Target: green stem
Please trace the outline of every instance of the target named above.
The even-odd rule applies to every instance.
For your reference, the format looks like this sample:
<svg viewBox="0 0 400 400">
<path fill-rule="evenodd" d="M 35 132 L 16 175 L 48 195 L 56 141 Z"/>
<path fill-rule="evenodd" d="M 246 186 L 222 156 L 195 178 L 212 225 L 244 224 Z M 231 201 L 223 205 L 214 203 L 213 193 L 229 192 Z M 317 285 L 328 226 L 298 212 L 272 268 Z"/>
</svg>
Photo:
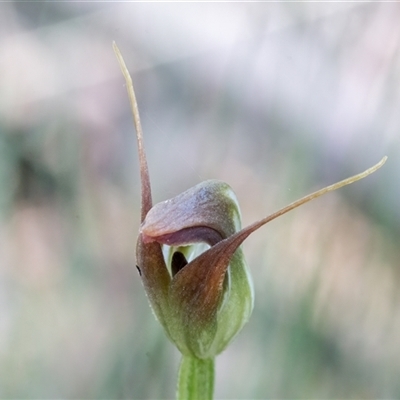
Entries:
<svg viewBox="0 0 400 400">
<path fill-rule="evenodd" d="M 183 355 L 179 371 L 177 393 L 177 400 L 213 400 L 214 378 L 214 359 L 201 359 L 191 356 Z"/>
</svg>

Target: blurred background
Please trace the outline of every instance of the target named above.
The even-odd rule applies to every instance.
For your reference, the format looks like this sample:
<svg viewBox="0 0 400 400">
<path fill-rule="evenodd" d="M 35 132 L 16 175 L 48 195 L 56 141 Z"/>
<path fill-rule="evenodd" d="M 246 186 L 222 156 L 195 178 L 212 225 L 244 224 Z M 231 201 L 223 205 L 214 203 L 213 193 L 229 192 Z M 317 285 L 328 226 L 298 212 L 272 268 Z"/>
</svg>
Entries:
<svg viewBox="0 0 400 400">
<path fill-rule="evenodd" d="M 400 183 L 400 3 L 178 3 L 4 2 L 0 4 L 0 398 L 173 399 L 179 355 L 153 317 L 135 267 L 135 243 L 139 225 L 139 176 L 134 129 L 124 82 L 111 47 L 116 40 L 133 77 L 142 120 L 155 201 L 165 200 L 204 180 L 214 178 L 229 182 L 238 196 L 245 225 L 314 190 L 365 170 L 386 155 L 390 158 L 381 170 L 364 180 L 326 196 L 270 223 L 245 241 L 244 248 L 255 282 L 256 302 L 252 320 L 217 360 L 216 397 L 221 399 L 308 398 L 400 398 Z"/>
</svg>

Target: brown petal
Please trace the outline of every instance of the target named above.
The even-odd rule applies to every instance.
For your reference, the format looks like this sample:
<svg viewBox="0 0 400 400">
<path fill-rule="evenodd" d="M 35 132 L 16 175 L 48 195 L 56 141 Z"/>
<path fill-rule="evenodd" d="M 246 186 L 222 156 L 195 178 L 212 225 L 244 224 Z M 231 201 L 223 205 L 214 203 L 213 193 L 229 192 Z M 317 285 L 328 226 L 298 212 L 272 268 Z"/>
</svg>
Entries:
<svg viewBox="0 0 400 400">
<path fill-rule="evenodd" d="M 240 228 L 240 217 L 237 202 L 230 187 L 226 183 L 215 180 L 208 180 L 195 186 L 173 198 L 157 204 L 149 211 L 141 228 L 141 232 L 145 241 L 149 242 L 153 240 L 170 245 L 176 245 L 200 242 L 205 242 L 212 245 L 231 235 Z"/>
<path fill-rule="evenodd" d="M 113 42 L 113 48 L 119 63 L 120 67 L 125 79 L 129 99 L 130 99 L 131 108 L 135 126 L 138 148 L 140 168 L 141 186 L 141 221 L 142 223 L 147 213 L 152 206 L 152 200 L 150 180 L 146 156 L 144 148 L 143 135 L 138 107 L 131 77 L 122 56 L 115 42 Z"/>
<path fill-rule="evenodd" d="M 250 226 L 222 241 L 221 241 L 197 257 L 177 273 L 173 278 L 170 289 L 170 294 L 171 306 L 181 311 L 183 320 L 188 324 L 197 324 L 202 326 L 213 323 L 221 297 L 224 278 L 231 259 L 234 253 L 244 240 L 256 229 Z"/>
<path fill-rule="evenodd" d="M 169 304 L 168 303 L 168 292 L 171 279 L 170 275 L 166 267 L 160 244 L 156 242 L 146 244 L 143 242 L 141 234 L 139 235 L 136 249 L 137 263 L 144 287 L 149 300 L 155 314 L 158 319 L 168 332 L 168 324 L 165 322 L 168 317 Z"/>
</svg>

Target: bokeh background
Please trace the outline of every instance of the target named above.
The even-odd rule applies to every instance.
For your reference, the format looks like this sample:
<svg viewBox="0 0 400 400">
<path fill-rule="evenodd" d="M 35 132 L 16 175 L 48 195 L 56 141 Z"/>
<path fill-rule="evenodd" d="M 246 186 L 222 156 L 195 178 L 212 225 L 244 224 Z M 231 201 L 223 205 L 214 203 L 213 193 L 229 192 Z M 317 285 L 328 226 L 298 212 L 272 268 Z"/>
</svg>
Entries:
<svg viewBox="0 0 400 400">
<path fill-rule="evenodd" d="M 124 82 L 110 44 L 117 41 L 133 77 L 140 108 L 155 201 L 162 201 L 208 178 L 222 179 L 232 185 L 242 206 L 243 224 L 248 224 L 307 193 L 361 171 L 388 155 L 387 165 L 367 179 L 313 202 L 267 225 L 248 239 L 243 246 L 255 281 L 256 302 L 253 317 L 230 347 L 217 360 L 216 397 L 223 399 L 300 398 L 400 398 L 400 184 L 400 3 L 179 3 L 33 2 L 0 3 L 0 398 L 41 398 L 146 399 L 174 397 L 179 354 L 168 341 L 151 313 L 135 267 L 135 244 L 139 223 L 139 179 L 135 137 Z"/>
</svg>

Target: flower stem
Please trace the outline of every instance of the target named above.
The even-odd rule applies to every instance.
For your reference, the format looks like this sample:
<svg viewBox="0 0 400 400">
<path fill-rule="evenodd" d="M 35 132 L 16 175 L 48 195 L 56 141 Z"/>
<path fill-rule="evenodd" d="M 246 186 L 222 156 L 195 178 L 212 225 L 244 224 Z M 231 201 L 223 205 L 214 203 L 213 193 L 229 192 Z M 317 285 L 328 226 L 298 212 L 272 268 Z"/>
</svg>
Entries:
<svg viewBox="0 0 400 400">
<path fill-rule="evenodd" d="M 214 359 L 201 359 L 187 355 L 183 355 L 182 358 L 179 371 L 177 393 L 177 400 L 213 400 L 214 378 Z"/>
</svg>

